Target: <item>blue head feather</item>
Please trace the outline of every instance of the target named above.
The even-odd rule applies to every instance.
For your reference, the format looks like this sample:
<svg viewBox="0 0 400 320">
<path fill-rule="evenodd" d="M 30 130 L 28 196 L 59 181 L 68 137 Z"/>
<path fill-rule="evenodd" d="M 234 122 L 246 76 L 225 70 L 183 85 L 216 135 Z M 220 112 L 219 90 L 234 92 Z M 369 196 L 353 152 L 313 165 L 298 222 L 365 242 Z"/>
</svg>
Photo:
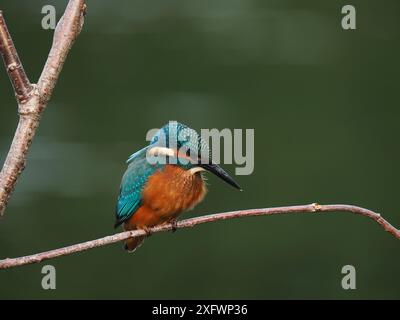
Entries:
<svg viewBox="0 0 400 320">
<path fill-rule="evenodd" d="M 170 122 L 157 131 L 151 140 L 149 147 L 161 147 L 170 148 L 175 150 L 179 150 L 191 158 L 191 160 L 188 164 L 187 158 L 183 159 L 178 157 L 176 164 L 188 168 L 195 166 L 200 162 L 205 163 L 211 162 L 212 156 L 209 146 L 204 140 L 196 131 L 181 123 L 173 121 Z"/>
</svg>

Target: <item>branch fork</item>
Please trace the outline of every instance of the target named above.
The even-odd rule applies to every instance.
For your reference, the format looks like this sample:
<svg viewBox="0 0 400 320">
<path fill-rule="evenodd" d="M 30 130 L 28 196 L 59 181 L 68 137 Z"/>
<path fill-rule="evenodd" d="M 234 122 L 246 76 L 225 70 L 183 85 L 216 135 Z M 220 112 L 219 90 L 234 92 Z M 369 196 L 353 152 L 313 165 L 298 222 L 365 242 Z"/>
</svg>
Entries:
<svg viewBox="0 0 400 320">
<path fill-rule="evenodd" d="M 13 86 L 18 105 L 19 121 L 15 134 L 3 167 L 0 173 L 0 216 L 3 216 L 8 202 L 17 181 L 25 166 L 27 154 L 40 122 L 41 115 L 45 108 L 51 96 L 68 53 L 81 30 L 84 22 L 84 17 L 86 10 L 86 5 L 84 0 L 70 0 L 62 17 L 57 25 L 54 35 L 52 46 L 42 73 L 37 84 L 32 84 L 29 80 L 25 72 L 10 34 L 7 27 L 2 11 L 0 11 L 0 53 L 3 59 L 7 73 Z"/>
</svg>

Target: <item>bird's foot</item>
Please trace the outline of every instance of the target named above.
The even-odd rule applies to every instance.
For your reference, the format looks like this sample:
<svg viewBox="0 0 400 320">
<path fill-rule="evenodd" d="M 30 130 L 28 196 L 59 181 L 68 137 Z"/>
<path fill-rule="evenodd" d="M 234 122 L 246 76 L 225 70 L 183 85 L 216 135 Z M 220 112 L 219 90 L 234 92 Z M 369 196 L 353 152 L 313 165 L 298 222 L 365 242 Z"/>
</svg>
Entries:
<svg viewBox="0 0 400 320">
<path fill-rule="evenodd" d="M 176 232 L 178 228 L 177 223 L 177 219 L 174 219 L 170 222 L 172 227 L 171 228 L 171 232 L 174 233 Z"/>
</svg>

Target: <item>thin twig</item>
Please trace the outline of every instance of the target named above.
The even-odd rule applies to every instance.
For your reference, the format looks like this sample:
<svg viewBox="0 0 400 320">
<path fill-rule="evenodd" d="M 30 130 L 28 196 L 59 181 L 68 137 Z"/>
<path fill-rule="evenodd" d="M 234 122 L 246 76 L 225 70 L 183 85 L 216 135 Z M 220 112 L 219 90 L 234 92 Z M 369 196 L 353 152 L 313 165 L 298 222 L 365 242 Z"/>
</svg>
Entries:
<svg viewBox="0 0 400 320">
<path fill-rule="evenodd" d="M 0 52 L 3 58 L 7 72 L 14 88 L 15 93 L 18 104 L 18 111 L 20 116 L 18 125 L 6 159 L 0 174 L 0 216 L 3 215 L 6 207 L 16 183 L 25 166 L 28 151 L 35 134 L 40 121 L 41 115 L 49 100 L 62 68 L 68 53 L 81 30 L 83 24 L 86 5 L 84 0 L 70 0 L 63 16 L 60 20 L 55 31 L 52 46 L 47 60 L 37 85 L 30 83 L 25 73 L 1 11 L 0 12 Z"/>
<path fill-rule="evenodd" d="M 0 9 L 0 53 L 2 57 L 16 96 L 18 103 L 22 103 L 28 99 L 29 95 L 33 89 L 33 87 L 28 78 L 24 70 L 11 37 L 4 19 L 2 11 Z"/>
<path fill-rule="evenodd" d="M 309 213 L 319 213 L 337 211 L 349 212 L 363 216 L 369 217 L 375 221 L 387 231 L 400 240 L 400 230 L 397 229 L 384 219 L 379 214 L 367 209 L 355 206 L 338 204 L 330 205 L 321 205 L 315 203 L 307 205 L 292 206 L 269 208 L 243 210 L 202 216 L 181 221 L 176 225 L 177 229 L 188 228 L 205 223 L 242 217 L 257 216 L 264 216 L 282 214 Z M 86 242 L 40 253 L 17 258 L 0 260 L 0 269 L 6 269 L 23 265 L 37 263 L 46 260 L 79 252 L 122 241 L 127 239 L 146 235 L 146 232 L 142 230 L 136 230 L 134 231 L 128 231 Z M 171 230 L 176 226 L 168 224 L 167 225 L 159 226 L 151 229 L 150 232 L 154 233 Z"/>
</svg>

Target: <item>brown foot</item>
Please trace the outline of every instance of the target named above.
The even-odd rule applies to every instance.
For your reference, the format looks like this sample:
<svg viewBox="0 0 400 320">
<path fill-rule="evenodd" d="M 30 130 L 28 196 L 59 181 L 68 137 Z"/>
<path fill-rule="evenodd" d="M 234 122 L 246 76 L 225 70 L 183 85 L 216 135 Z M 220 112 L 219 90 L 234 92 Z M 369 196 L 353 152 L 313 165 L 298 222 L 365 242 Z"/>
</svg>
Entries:
<svg viewBox="0 0 400 320">
<path fill-rule="evenodd" d="M 171 225 L 172 225 L 171 232 L 174 233 L 176 232 L 178 228 L 177 227 L 177 219 L 174 219 L 170 221 Z"/>
</svg>

